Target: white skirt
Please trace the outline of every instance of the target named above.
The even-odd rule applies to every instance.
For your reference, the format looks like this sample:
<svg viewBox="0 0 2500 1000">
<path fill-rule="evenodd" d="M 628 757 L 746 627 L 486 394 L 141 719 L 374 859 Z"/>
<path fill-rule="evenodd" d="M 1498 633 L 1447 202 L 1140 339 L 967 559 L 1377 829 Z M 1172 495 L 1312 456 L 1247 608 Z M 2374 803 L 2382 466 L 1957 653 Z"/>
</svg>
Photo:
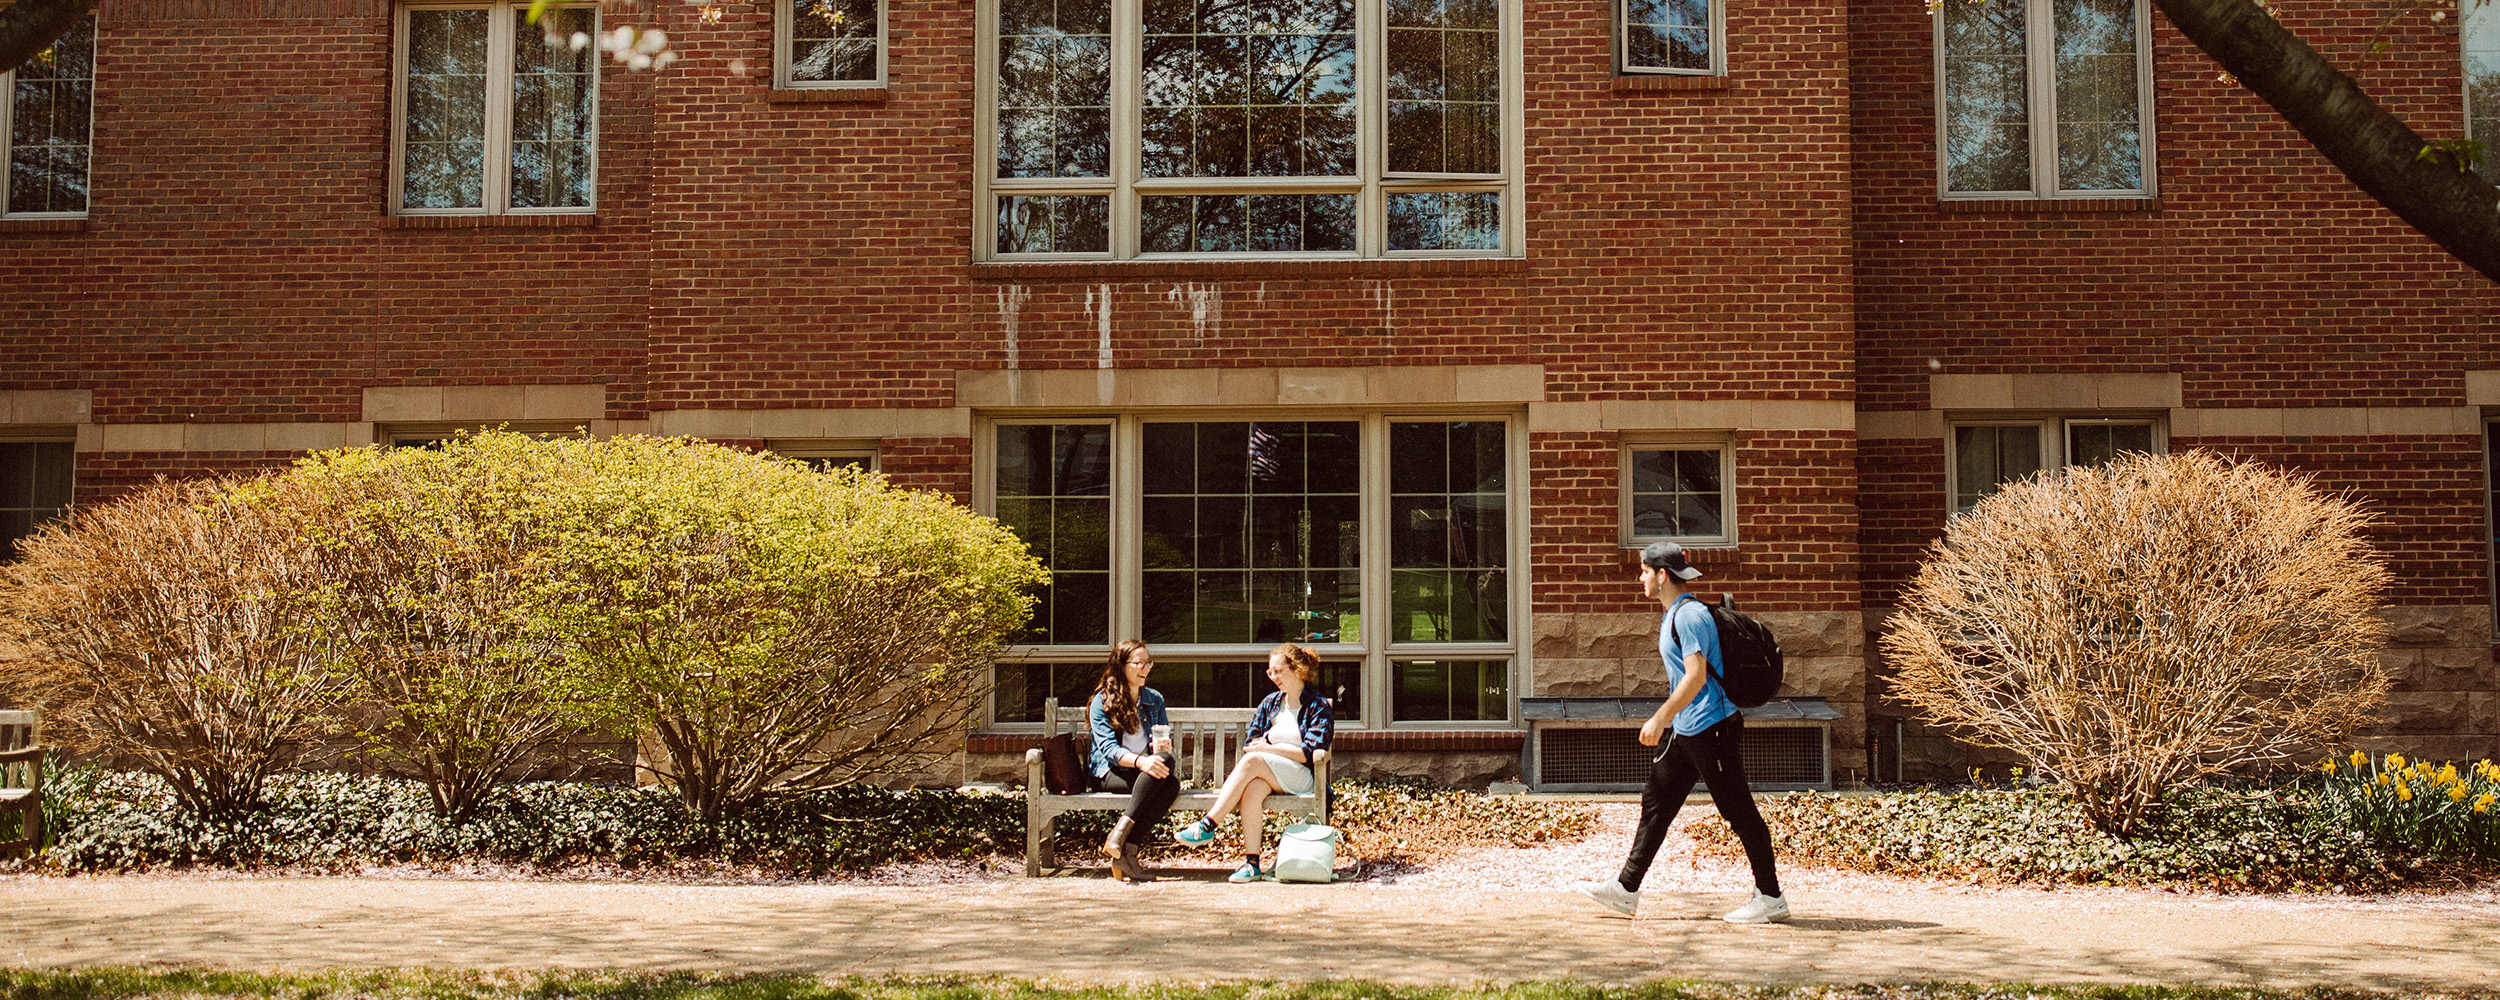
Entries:
<svg viewBox="0 0 2500 1000">
<path fill-rule="evenodd" d="M 1261 751 L 1253 751 L 1247 756 L 1258 758 L 1266 763 L 1280 791 L 1294 795 L 1308 795 L 1314 790 L 1314 773 L 1307 764 L 1286 758 L 1278 754 Z"/>
</svg>

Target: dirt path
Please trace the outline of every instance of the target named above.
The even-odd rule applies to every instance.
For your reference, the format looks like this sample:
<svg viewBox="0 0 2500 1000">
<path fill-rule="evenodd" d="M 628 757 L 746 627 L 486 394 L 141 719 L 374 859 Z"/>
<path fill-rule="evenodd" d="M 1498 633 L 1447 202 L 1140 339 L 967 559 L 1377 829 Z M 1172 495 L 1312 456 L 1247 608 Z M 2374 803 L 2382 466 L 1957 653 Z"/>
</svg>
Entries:
<svg viewBox="0 0 2500 1000">
<path fill-rule="evenodd" d="M 900 878 L 904 884 L 704 885 L 435 879 L 160 876 L 0 879 L 0 905 L 14 931 L 0 962 L 24 966 L 166 963 L 254 968 L 361 966 L 767 970 L 831 975 L 948 972 L 1121 981 L 1354 977 L 1414 984 L 1576 978 L 1617 984 L 1664 976 L 1772 983 L 1922 980 L 2327 985 L 2405 990 L 2490 989 L 2500 981 L 2500 892 L 2388 899 L 2208 896 L 2139 891 L 1964 887 L 1801 871 L 1786 877 L 1798 918 L 1783 926 L 1735 927 L 1712 918 L 1742 897 L 1741 871 L 1693 862 L 1674 845 L 1647 885 L 1641 919 L 1622 919 L 1554 886 L 1610 867 L 1621 851 L 1622 817 L 1610 815 L 1610 829 L 1585 844 L 1528 851 L 1489 851 L 1395 878 L 1330 886 L 1226 885 L 1212 868 L 1145 886 L 1121 886 L 1086 868 L 1053 877 Z M 1160 948 L 1104 948 L 1114 933 L 1158 935 Z"/>
</svg>

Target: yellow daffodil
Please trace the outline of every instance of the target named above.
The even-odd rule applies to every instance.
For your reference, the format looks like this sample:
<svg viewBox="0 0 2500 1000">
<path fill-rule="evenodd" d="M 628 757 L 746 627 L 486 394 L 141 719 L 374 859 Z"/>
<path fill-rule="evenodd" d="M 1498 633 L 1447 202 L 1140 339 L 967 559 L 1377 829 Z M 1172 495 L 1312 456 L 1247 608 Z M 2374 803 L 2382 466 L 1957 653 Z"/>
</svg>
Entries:
<svg viewBox="0 0 2500 1000">
<path fill-rule="evenodd" d="M 2349 762 L 2356 768 L 2366 765 L 2368 758 L 2364 752 L 2355 749 L 2349 757 Z"/>
<path fill-rule="evenodd" d="M 2400 769 L 2404 767 L 2406 763 L 2406 759 L 2401 754 L 2391 753 L 2385 759 L 2385 766 L 2390 769 Z"/>
<path fill-rule="evenodd" d="M 2496 796 L 2492 793 L 2486 793 L 2473 803 L 2473 810 L 2477 813 L 2483 813 L 2487 812 L 2495 800 L 2500 800 L 2500 796 Z"/>
<path fill-rule="evenodd" d="M 2402 782 L 2396 784 L 2396 794 L 2399 801 L 2410 802 L 2412 798 L 2409 786 Z"/>
<path fill-rule="evenodd" d="M 2390 773 L 2382 772 L 2375 777 L 2375 784 L 2382 787 L 2389 785 L 2393 781 L 2393 777 Z"/>
<path fill-rule="evenodd" d="M 2321 761 L 2321 769 L 2326 773 L 2331 774 L 2336 773 L 2338 769 L 2337 762 L 2332 758 L 2328 758 Z"/>
</svg>

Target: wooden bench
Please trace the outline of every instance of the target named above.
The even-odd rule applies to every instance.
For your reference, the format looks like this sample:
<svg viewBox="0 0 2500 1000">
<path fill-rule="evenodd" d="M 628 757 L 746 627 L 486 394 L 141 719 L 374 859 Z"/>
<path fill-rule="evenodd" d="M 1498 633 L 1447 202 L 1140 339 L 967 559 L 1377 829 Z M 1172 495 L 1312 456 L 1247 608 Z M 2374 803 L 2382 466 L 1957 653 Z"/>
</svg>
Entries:
<svg viewBox="0 0 2500 1000">
<path fill-rule="evenodd" d="M 38 712 L 28 710 L 0 710 L 0 817 L 13 813 L 18 816 L 16 837 L 0 841 L 0 858 L 39 850 L 43 842 L 42 786 L 44 749 L 40 744 L 40 721 Z"/>
<path fill-rule="evenodd" d="M 1254 709 L 1173 708 L 1168 710 L 1177 765 L 1174 772 L 1184 785 L 1172 808 L 1175 815 L 1211 807 L 1242 746 Z M 1027 876 L 1038 877 L 1044 867 L 1054 867 L 1053 842 L 1058 818 L 1065 813 L 1088 810 L 1123 811 L 1132 799 L 1126 792 L 1091 792 L 1061 796 L 1048 791 L 1041 748 L 1027 751 Z M 1314 791 L 1308 795 L 1270 794 L 1265 800 L 1265 813 L 1302 816 L 1309 822 L 1326 824 L 1329 813 L 1329 752 L 1313 754 Z M 1054 697 L 1044 703 L 1045 738 L 1065 730 L 1078 736 L 1080 768 L 1090 771 L 1084 747 L 1090 725 L 1086 705 L 1062 708 Z"/>
</svg>

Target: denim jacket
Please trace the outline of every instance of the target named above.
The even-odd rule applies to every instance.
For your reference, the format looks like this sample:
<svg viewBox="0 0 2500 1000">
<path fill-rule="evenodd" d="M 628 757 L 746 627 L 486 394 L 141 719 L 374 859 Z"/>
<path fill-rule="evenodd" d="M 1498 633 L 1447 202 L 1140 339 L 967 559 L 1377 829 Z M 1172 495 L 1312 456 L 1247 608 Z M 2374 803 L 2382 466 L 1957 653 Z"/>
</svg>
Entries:
<svg viewBox="0 0 2500 1000">
<path fill-rule="evenodd" d="M 1333 738 L 1333 705 L 1331 699 L 1317 695 L 1306 687 L 1296 721 L 1306 762 L 1318 751 L 1327 749 Z M 1270 694 L 1259 704 L 1245 733 L 1245 739 L 1262 737 L 1273 725 L 1275 713 L 1282 707 L 1283 693 L 1278 691 Z"/>
<path fill-rule="evenodd" d="M 1090 759 L 1091 774 L 1097 778 L 1106 776 L 1125 749 L 1120 742 L 1121 734 L 1114 730 L 1106 712 L 1103 695 L 1097 692 L 1089 703 L 1089 727 L 1091 732 Z M 1169 724 L 1165 698 L 1157 691 L 1149 686 L 1140 690 L 1138 700 L 1138 714 L 1142 733 L 1151 733 L 1152 726 Z"/>
</svg>

